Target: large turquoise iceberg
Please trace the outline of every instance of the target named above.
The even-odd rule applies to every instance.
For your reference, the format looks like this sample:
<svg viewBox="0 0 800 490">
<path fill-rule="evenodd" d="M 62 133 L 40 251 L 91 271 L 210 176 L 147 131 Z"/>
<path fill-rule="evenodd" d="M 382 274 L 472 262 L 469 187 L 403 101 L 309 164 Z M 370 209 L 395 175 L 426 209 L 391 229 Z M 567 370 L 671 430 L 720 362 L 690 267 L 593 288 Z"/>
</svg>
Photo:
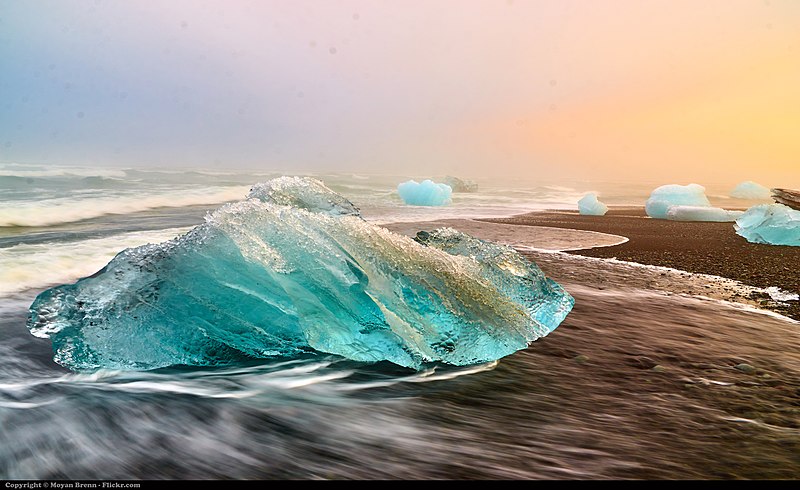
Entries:
<svg viewBox="0 0 800 490">
<path fill-rule="evenodd" d="M 99 369 L 145 370 L 174 365 L 222 365 L 254 358 L 270 358 L 329 353 L 360 361 L 387 361 L 413 368 L 437 361 L 461 366 L 498 359 L 521 349 L 556 328 L 572 308 L 574 299 L 535 265 L 509 247 L 486 242 L 448 228 L 418 234 L 415 240 L 365 222 L 354 205 L 314 179 L 283 177 L 255 186 L 246 200 L 222 206 L 192 231 L 171 241 L 124 250 L 95 275 L 42 292 L 31 305 L 28 326 L 35 336 L 51 338 L 55 361 L 75 371 L 91 371 Z"/>
<path fill-rule="evenodd" d="M 400 196 L 406 204 L 421 206 L 443 206 L 451 203 L 452 189 L 448 184 L 436 183 L 431 180 L 425 180 L 419 183 L 414 180 L 411 180 L 398 185 L 397 189 Z"/>
<path fill-rule="evenodd" d="M 745 238 L 750 242 L 777 245 L 800 246 L 800 212 L 782 204 L 762 204 L 751 207 L 740 217 L 736 220 L 735 227 L 736 233 Z"/>
</svg>

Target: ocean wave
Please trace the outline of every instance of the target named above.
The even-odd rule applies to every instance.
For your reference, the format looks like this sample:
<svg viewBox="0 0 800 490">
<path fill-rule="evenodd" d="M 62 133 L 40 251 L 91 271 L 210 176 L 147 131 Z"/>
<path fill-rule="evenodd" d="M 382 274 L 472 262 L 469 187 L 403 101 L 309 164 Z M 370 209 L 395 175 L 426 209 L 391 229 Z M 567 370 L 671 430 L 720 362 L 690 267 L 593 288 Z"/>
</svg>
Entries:
<svg viewBox="0 0 800 490">
<path fill-rule="evenodd" d="M 256 180 L 263 180 L 276 176 L 276 172 L 260 171 L 207 169 L 199 168 L 184 168 L 180 169 L 160 168 L 121 168 L 43 165 L 0 164 L 0 187 L 24 184 L 34 184 L 52 188 L 87 187 L 115 185 L 128 185 L 136 187 L 142 184 L 162 186 L 167 185 L 185 188 L 194 185 L 213 186 L 250 184 Z"/>
<path fill-rule="evenodd" d="M 191 228 L 173 228 L 169 229 L 128 233 L 102 238 L 65 243 L 22 244 L 0 249 L 0 298 L 31 289 L 39 288 L 58 283 L 66 283 L 91 274 L 99 270 L 121 250 L 145 244 L 162 242 L 184 233 Z"/>
<path fill-rule="evenodd" d="M 23 227 L 48 226 L 79 221 L 114 214 L 126 214 L 160 208 L 212 204 L 217 204 L 240 199 L 249 192 L 249 186 L 232 186 L 228 187 L 185 189 L 179 189 L 146 195 L 126 194 L 116 196 L 80 198 L 76 196 L 35 201 L 6 202 L 0 212 L 0 227 Z"/>
<path fill-rule="evenodd" d="M 126 173 L 124 169 L 114 169 L 94 167 L 75 167 L 53 166 L 43 166 L 16 164 L 4 164 L 0 166 L 0 176 L 11 177 L 33 178 L 54 177 L 90 177 L 113 178 L 121 179 L 126 177 Z"/>
</svg>

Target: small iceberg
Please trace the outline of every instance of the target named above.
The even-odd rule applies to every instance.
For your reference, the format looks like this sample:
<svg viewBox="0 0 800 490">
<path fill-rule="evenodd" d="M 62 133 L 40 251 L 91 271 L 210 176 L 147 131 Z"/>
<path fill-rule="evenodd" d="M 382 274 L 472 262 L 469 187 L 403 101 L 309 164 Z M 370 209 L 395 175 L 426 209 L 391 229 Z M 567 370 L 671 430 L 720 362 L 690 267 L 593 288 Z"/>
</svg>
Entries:
<svg viewBox="0 0 800 490">
<path fill-rule="evenodd" d="M 711 204 L 705 194 L 705 188 L 697 184 L 680 185 L 676 184 L 672 184 L 659 187 L 653 190 L 645 205 L 645 209 L 648 216 L 659 219 L 668 219 L 668 211 L 671 206 L 694 206 L 711 207 Z"/>
<path fill-rule="evenodd" d="M 321 353 L 336 354 L 355 361 L 387 361 L 415 369 L 433 361 L 465 366 L 495 360 L 527 347 L 529 343 L 553 331 L 570 311 L 575 300 L 535 265 L 510 247 L 486 242 L 448 228 L 419 233 L 415 240 L 366 222 L 352 203 L 312 178 L 284 177 L 254 186 L 247 199 L 222 206 L 191 231 L 171 241 L 124 250 L 93 276 L 43 291 L 31 305 L 28 326 L 33 335 L 51 339 L 55 361 L 74 371 L 115 370 L 147 370 L 176 365 L 209 366 L 230 364 L 251 359 L 282 358 Z"/>
<path fill-rule="evenodd" d="M 608 210 L 608 206 L 598 200 L 597 194 L 593 192 L 588 193 L 578 201 L 579 212 L 581 215 L 602 216 L 606 214 Z"/>
<path fill-rule="evenodd" d="M 694 221 L 717 222 L 732 222 L 744 214 L 744 211 L 738 211 L 726 210 L 721 208 L 706 206 L 686 206 L 680 205 L 678 206 L 669 206 L 667 213 L 667 219 L 677 221 Z"/>
<path fill-rule="evenodd" d="M 771 197 L 770 189 L 752 181 L 746 181 L 737 185 L 730 193 L 730 197 L 741 199 L 754 200 L 769 200 Z"/>
<path fill-rule="evenodd" d="M 736 233 L 753 243 L 777 245 L 800 246 L 800 212 L 782 204 L 760 204 L 752 207 L 736 220 L 735 227 Z"/>
<path fill-rule="evenodd" d="M 452 192 L 459 193 L 470 193 L 478 191 L 478 184 L 473 181 L 461 179 L 457 177 L 451 176 L 446 176 L 444 180 L 444 184 L 451 186 Z"/>
<path fill-rule="evenodd" d="M 443 206 L 451 203 L 452 188 L 446 184 L 436 183 L 431 180 L 424 180 L 421 184 L 413 180 L 410 180 L 398 185 L 397 189 L 400 196 L 406 204 L 421 206 Z"/>
</svg>

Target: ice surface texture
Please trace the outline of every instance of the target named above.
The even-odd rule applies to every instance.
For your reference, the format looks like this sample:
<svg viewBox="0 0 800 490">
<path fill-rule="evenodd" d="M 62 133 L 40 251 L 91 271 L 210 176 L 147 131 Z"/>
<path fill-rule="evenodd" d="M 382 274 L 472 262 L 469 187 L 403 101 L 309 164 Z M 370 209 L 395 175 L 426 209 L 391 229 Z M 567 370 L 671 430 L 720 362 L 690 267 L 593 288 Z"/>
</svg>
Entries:
<svg viewBox="0 0 800 490">
<path fill-rule="evenodd" d="M 737 220 L 735 225 L 736 233 L 746 238 L 749 242 L 776 245 L 800 246 L 800 212 L 782 204 L 762 204 L 750 208 Z"/>
<path fill-rule="evenodd" d="M 667 213 L 670 206 L 675 206 L 679 205 L 688 206 L 712 206 L 705 194 L 705 188 L 697 184 L 689 184 L 685 186 L 676 184 L 671 184 L 659 187 L 653 190 L 645 205 L 647 215 L 654 218 L 667 219 Z"/>
<path fill-rule="evenodd" d="M 687 206 L 680 205 L 669 207 L 667 213 L 667 219 L 678 221 L 697 221 L 720 222 L 732 222 L 745 213 L 742 211 L 737 211 L 727 210 L 720 208 L 708 206 Z"/>
<path fill-rule="evenodd" d="M 746 181 L 739 184 L 730 192 L 730 196 L 734 198 L 753 200 L 770 200 L 771 196 L 770 189 L 752 181 Z"/>
<path fill-rule="evenodd" d="M 78 372 L 100 369 L 144 370 L 174 365 L 220 365 L 252 358 L 290 357 L 315 352 L 333 353 L 358 361 L 387 361 L 414 368 L 435 360 L 460 366 L 497 359 L 519 350 L 555 329 L 573 307 L 572 297 L 513 249 L 476 239 L 451 229 L 420 233 L 416 240 L 365 222 L 351 203 L 314 179 L 282 177 L 254 187 L 248 199 L 221 207 L 190 232 L 171 241 L 124 250 L 95 275 L 41 292 L 30 308 L 29 327 L 34 335 L 52 339 L 55 361 Z"/>
<path fill-rule="evenodd" d="M 430 180 L 425 180 L 421 183 L 411 180 L 398 185 L 397 189 L 400 196 L 406 204 L 421 206 L 443 206 L 451 203 L 451 199 L 452 191 L 451 187 L 445 184 L 436 183 Z"/>
<path fill-rule="evenodd" d="M 578 202 L 579 211 L 581 215 L 587 215 L 602 216 L 606 214 L 608 210 L 608 206 L 599 201 L 596 193 L 590 192 L 580 199 Z"/>
</svg>

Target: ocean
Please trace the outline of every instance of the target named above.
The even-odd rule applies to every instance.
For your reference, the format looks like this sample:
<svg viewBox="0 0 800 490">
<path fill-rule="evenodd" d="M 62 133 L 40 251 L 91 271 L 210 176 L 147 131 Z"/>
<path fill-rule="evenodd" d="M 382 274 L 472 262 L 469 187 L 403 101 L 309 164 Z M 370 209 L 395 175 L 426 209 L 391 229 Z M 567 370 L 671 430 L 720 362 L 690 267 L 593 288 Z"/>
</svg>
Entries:
<svg viewBox="0 0 800 490">
<path fill-rule="evenodd" d="M 795 340 L 798 323 L 774 314 L 696 295 L 680 294 L 682 275 L 664 283 L 665 270 L 566 255 L 561 250 L 600 245 L 598 234 L 537 230 L 534 238 L 518 233 L 510 243 L 525 251 L 576 298 L 576 308 L 553 334 L 498 362 L 466 367 L 435 366 L 418 373 L 386 363 L 364 364 L 326 355 L 215 368 L 172 368 L 146 372 L 72 373 L 53 362 L 50 341 L 31 337 L 25 325 L 28 306 L 41 290 L 93 274 L 124 248 L 164 241 L 186 232 L 222 203 L 242 199 L 254 183 L 282 175 L 278 172 L 93 168 L 0 164 L 0 478 L 596 478 L 799 477 L 797 413 L 778 413 L 770 420 L 748 415 L 747 403 L 767 397 L 722 368 L 733 359 L 760 359 L 781 354 L 770 369 L 798 372 L 797 354 L 785 355 L 778 340 L 752 341 L 765 332 L 781 332 Z M 641 205 L 657 183 L 478 181 L 479 192 L 454 194 L 452 206 L 432 208 L 403 205 L 394 188 L 409 175 L 311 174 L 358 206 L 366 220 L 410 232 L 431 222 L 507 216 L 544 209 L 576 209 L 576 202 L 586 191 L 599 191 L 602 201 L 614 205 Z M 733 207 L 742 204 L 727 198 L 725 185 L 706 185 L 713 203 Z M 687 346 L 675 333 L 686 329 L 718 333 Z M 468 221 L 490 237 L 509 238 L 485 223 Z M 652 372 L 649 358 L 670 360 L 675 366 Z M 647 330 L 646 342 L 626 335 Z M 702 377 L 692 365 L 711 365 Z M 608 246 L 621 237 L 606 236 Z"/>
</svg>

